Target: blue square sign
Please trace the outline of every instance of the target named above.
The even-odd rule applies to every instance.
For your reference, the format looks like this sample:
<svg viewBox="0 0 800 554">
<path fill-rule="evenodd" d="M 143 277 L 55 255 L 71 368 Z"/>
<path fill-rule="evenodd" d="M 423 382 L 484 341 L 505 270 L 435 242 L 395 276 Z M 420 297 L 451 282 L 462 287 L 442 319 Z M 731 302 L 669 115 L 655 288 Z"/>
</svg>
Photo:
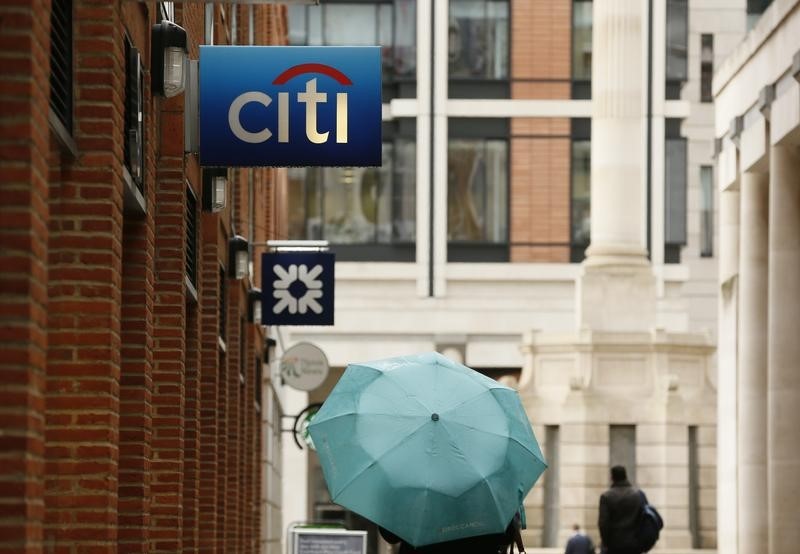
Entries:
<svg viewBox="0 0 800 554">
<path fill-rule="evenodd" d="M 267 253 L 262 255 L 262 323 L 266 325 L 334 325 L 334 272 L 335 254 L 322 252 L 308 253 L 281 253 Z"/>
<path fill-rule="evenodd" d="M 381 166 L 381 47 L 201 46 L 199 68 L 200 163 L 204 166 Z"/>
</svg>

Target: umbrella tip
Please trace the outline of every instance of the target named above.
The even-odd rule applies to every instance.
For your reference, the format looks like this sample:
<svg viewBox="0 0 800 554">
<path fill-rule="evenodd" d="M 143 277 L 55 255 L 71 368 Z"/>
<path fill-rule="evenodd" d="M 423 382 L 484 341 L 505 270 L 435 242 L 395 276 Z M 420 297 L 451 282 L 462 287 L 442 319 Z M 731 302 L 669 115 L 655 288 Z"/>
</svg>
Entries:
<svg viewBox="0 0 800 554">
<path fill-rule="evenodd" d="M 439 415 L 437 413 L 433 413 L 431 416 L 431 419 L 434 421 L 438 421 L 439 419 Z"/>
</svg>

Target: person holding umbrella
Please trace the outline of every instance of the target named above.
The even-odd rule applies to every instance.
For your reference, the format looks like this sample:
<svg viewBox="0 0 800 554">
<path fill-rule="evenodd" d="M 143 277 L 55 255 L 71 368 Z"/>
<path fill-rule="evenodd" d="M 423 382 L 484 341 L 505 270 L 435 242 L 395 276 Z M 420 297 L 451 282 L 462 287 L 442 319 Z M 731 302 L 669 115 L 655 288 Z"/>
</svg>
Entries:
<svg viewBox="0 0 800 554">
<path fill-rule="evenodd" d="M 401 552 L 443 553 L 452 551 L 493 554 L 512 543 L 515 515 L 527 493 L 547 466 L 516 391 L 447 358 L 436 352 L 349 365 L 308 429 L 316 447 L 332 500 L 383 527 L 385 537 L 402 541 Z"/>
</svg>

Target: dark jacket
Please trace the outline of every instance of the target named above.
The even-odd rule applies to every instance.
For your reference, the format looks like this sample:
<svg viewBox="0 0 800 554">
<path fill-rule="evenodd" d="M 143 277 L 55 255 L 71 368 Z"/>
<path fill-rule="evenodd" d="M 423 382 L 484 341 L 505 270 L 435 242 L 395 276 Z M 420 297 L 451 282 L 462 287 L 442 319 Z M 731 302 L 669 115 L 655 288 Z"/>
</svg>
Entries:
<svg viewBox="0 0 800 554">
<path fill-rule="evenodd" d="M 600 499 L 598 524 L 603 546 L 603 552 L 610 554 L 640 554 L 636 537 L 640 518 L 646 499 L 640 492 L 627 481 L 613 483 L 610 489 L 603 493 Z"/>
<path fill-rule="evenodd" d="M 576 533 L 567 541 L 565 554 L 594 554 L 595 550 L 594 545 L 590 537 L 582 533 Z"/>
</svg>

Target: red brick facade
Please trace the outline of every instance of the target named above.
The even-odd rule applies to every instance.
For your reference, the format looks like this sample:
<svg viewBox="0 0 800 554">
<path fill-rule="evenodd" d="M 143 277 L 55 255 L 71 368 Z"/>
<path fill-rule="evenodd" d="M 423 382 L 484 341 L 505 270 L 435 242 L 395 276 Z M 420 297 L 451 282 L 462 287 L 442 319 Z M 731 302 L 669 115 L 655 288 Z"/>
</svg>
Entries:
<svg viewBox="0 0 800 554">
<path fill-rule="evenodd" d="M 256 552 L 261 536 L 261 415 L 256 404 L 256 362 L 266 359 L 263 328 L 247 321 L 248 290 L 259 282 L 259 263 L 251 276 L 235 281 L 228 273 L 228 239 L 236 232 L 257 243 L 283 234 L 277 216 L 285 197 L 285 172 L 274 170 L 230 170 L 228 207 L 218 214 L 202 211 L 202 173 L 195 155 L 184 154 L 183 94 L 169 100 L 152 95 L 150 79 L 150 28 L 159 19 L 158 4 L 123 0 L 72 0 L 72 130 L 62 134 L 50 107 L 51 10 L 57 0 L 4 0 L 0 5 L 0 376 L 0 553 Z M 126 39 L 141 52 L 144 69 L 144 215 L 126 209 L 125 192 L 129 177 L 123 143 L 126 94 Z M 256 44 L 285 43 L 285 7 L 215 5 L 215 44 L 231 44 L 232 9 L 238 9 L 238 43 L 249 37 L 249 10 L 253 9 Z M 191 59 L 197 59 L 205 28 L 204 3 L 175 3 L 175 21 L 188 31 Z M 193 285 L 187 277 L 187 197 L 196 196 L 197 278 Z M 227 326 L 220 332 L 220 301 L 224 288 Z"/>
<path fill-rule="evenodd" d="M 514 118 L 511 123 L 510 158 L 511 162 L 510 183 L 511 211 L 510 216 L 511 262 L 570 262 L 570 123 L 568 119 L 540 119 Z M 524 0 L 511 0 L 511 66 L 512 74 L 511 89 L 512 99 L 569 99 L 571 95 L 571 74 L 572 0 L 554 0 L 543 2 Z"/>
</svg>

